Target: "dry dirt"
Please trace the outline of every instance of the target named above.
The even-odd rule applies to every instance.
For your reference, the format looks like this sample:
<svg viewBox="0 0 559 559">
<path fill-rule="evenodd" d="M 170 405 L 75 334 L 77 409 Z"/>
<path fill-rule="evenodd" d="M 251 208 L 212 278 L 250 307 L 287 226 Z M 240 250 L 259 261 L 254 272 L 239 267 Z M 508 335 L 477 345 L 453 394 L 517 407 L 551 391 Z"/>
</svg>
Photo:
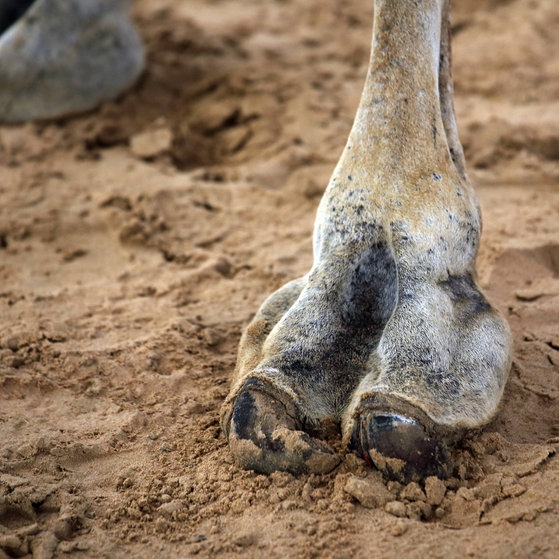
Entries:
<svg viewBox="0 0 559 559">
<path fill-rule="evenodd" d="M 139 0 L 134 14 L 148 47 L 148 69 L 132 92 L 92 113 L 57 122 L 0 127 L 0 557 L 212 557 L 553 558 L 559 553 L 559 278 L 559 10 L 557 0 L 458 0 L 454 9 L 456 102 L 461 136 L 484 213 L 484 232 L 479 261 L 480 281 L 511 322 L 517 349 L 501 415 L 484 433 L 473 434 L 458 450 L 455 476 L 444 483 L 432 477 L 425 485 L 388 483 L 350 454 L 331 475 L 294 477 L 280 473 L 267 477 L 240 470 L 233 462 L 218 424 L 220 405 L 227 392 L 240 333 L 265 296 L 286 281 L 307 271 L 311 261 L 311 234 L 315 209 L 347 136 L 362 87 L 368 59 L 372 0 Z"/>
</svg>

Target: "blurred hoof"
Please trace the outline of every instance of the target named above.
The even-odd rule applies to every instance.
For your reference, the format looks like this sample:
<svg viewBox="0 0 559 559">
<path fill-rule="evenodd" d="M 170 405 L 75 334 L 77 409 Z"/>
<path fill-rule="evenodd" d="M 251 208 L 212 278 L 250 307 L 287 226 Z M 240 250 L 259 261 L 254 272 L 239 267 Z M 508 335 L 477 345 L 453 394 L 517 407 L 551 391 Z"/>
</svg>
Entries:
<svg viewBox="0 0 559 559">
<path fill-rule="evenodd" d="M 0 4 L 0 122 L 22 122 L 31 120 L 55 118 L 93 109 L 104 101 L 115 98 L 135 82 L 144 68 L 144 51 L 141 39 L 129 18 L 127 0 L 36 0 L 32 2 L 24 0 L 16 10 L 12 3 Z"/>
</svg>

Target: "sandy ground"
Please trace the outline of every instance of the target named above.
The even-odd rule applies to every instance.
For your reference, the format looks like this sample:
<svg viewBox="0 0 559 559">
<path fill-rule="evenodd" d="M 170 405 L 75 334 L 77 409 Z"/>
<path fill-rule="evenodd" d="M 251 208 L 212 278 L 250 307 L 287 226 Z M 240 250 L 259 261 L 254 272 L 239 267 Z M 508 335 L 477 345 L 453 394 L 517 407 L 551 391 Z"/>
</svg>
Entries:
<svg viewBox="0 0 559 559">
<path fill-rule="evenodd" d="M 474 434 L 458 449 L 456 471 L 450 480 L 429 479 L 425 485 L 388 483 L 351 454 L 328 476 L 258 475 L 240 470 L 233 462 L 218 424 L 220 405 L 226 395 L 240 333 L 266 295 L 288 280 L 306 272 L 311 262 L 311 235 L 315 209 L 347 136 L 362 87 L 368 58 L 372 9 L 370 0 L 139 0 L 134 14 L 147 44 L 149 67 L 132 92 L 92 113 L 63 121 L 0 128 L 0 558 L 9 557 L 264 557 L 501 558 L 558 557 L 559 537 L 559 302 L 559 4 L 554 0 L 456 1 L 453 25 L 457 113 L 470 171 L 484 211 L 484 231 L 479 261 L 480 281 L 511 322 L 517 349 L 502 411 L 486 432 Z"/>
</svg>

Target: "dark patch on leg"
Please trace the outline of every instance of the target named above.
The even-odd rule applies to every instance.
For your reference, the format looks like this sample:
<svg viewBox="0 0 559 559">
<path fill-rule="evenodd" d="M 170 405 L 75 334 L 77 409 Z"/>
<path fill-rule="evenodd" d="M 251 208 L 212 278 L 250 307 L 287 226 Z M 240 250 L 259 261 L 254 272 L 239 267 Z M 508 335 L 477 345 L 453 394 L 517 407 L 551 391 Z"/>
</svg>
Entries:
<svg viewBox="0 0 559 559">
<path fill-rule="evenodd" d="M 342 314 L 344 321 L 353 328 L 369 328 L 380 329 L 387 323 L 396 305 L 398 292 L 396 263 L 391 250 L 386 242 L 378 242 L 360 255 L 359 259 L 354 263 L 353 268 L 349 274 L 343 295 Z"/>
<path fill-rule="evenodd" d="M 439 284 L 446 290 L 450 297 L 454 302 L 463 306 L 464 311 L 474 313 L 488 312 L 491 308 L 490 305 L 478 289 L 469 273 L 461 276 L 451 276 L 445 281 Z"/>
</svg>

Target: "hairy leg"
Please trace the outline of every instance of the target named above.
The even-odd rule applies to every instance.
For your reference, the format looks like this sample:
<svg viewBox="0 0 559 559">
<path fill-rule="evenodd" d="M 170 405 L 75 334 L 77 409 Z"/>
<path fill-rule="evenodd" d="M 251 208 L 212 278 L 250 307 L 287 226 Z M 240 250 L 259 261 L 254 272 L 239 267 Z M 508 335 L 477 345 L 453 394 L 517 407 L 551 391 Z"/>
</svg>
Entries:
<svg viewBox="0 0 559 559">
<path fill-rule="evenodd" d="M 447 0 L 423 0 L 411 3 L 400 0 L 376 0 L 373 48 L 366 84 L 349 140 L 320 204 L 315 225 L 313 269 L 293 287 L 285 288 L 291 295 L 285 298 L 281 289 L 268 303 L 277 312 L 259 337 L 249 336 L 250 344 L 242 343 L 234 386 L 224 409 L 224 427 L 227 433 L 241 432 L 249 422 L 252 432 L 268 433 L 272 424 L 281 426 L 283 437 L 260 436 L 260 440 L 273 440 L 274 460 L 264 453 L 250 463 L 231 445 L 241 464 L 265 472 L 273 469 L 306 470 L 278 460 L 287 447 L 287 435 L 329 419 L 341 421 L 345 440 L 363 457 L 390 476 L 404 481 L 432 474 L 444 476 L 451 471 L 449 446 L 465 430 L 486 424 L 496 413 L 510 365 L 510 334 L 505 321 L 486 301 L 475 282 L 475 263 L 481 226 L 478 204 L 466 175 L 462 151 L 458 138 L 453 110 Z M 267 396 L 264 404 L 252 393 L 259 390 Z M 235 418 L 242 419 L 237 430 Z"/>
</svg>

